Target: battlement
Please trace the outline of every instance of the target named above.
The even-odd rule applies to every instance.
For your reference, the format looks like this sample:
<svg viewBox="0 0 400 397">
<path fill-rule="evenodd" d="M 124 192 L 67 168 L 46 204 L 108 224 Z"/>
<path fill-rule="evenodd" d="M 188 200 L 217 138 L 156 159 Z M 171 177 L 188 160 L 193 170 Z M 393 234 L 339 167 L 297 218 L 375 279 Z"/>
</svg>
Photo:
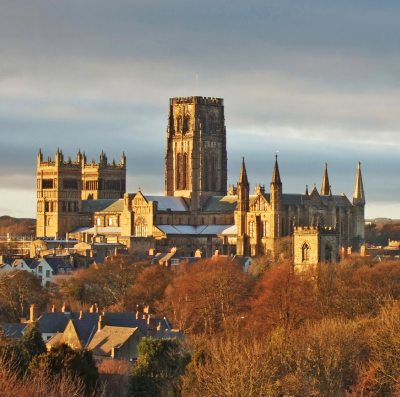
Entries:
<svg viewBox="0 0 400 397">
<path fill-rule="evenodd" d="M 192 104 L 211 105 L 224 106 L 223 99 L 221 98 L 201 97 L 202 96 L 193 96 L 189 97 L 182 97 L 170 98 L 170 105 L 188 104 Z"/>
<path fill-rule="evenodd" d="M 43 155 L 40 149 L 38 155 L 38 167 L 72 167 L 86 169 L 100 168 L 113 169 L 125 169 L 126 165 L 126 158 L 123 152 L 121 159 L 121 164 L 117 164 L 113 158 L 112 163 L 107 163 L 107 158 L 106 154 L 102 151 L 100 158 L 100 162 L 97 164 L 93 158 L 91 163 L 86 163 L 86 157 L 85 152 L 81 153 L 79 149 L 77 156 L 77 161 L 73 162 L 70 156 L 67 161 L 64 160 L 64 156 L 61 150 L 57 149 L 54 160 L 49 156 L 46 161 L 43 161 Z"/>
<path fill-rule="evenodd" d="M 297 233 L 301 233 L 314 234 L 323 233 L 324 235 L 329 234 L 338 234 L 338 233 L 337 229 L 330 227 L 320 227 L 320 228 L 313 226 L 298 226 L 294 228 L 294 232 Z"/>
</svg>

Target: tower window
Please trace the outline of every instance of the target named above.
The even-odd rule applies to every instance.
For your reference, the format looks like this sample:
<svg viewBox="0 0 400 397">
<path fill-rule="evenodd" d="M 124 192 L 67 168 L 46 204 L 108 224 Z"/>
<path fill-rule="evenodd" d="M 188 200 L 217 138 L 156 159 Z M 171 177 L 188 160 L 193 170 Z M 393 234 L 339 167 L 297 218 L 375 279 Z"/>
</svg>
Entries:
<svg viewBox="0 0 400 397">
<path fill-rule="evenodd" d="M 108 221 L 109 226 L 112 226 L 113 225 L 113 221 L 112 218 L 109 218 L 109 223 Z"/>
<path fill-rule="evenodd" d="M 53 189 L 54 183 L 53 179 L 43 179 L 42 182 L 42 189 Z"/>
<path fill-rule="evenodd" d="M 302 261 L 308 261 L 309 259 L 309 255 L 310 247 L 308 243 L 306 242 L 305 242 L 302 247 Z"/>
<path fill-rule="evenodd" d="M 101 224 L 101 219 L 99 218 L 97 218 L 97 226 L 100 226 Z"/>
</svg>

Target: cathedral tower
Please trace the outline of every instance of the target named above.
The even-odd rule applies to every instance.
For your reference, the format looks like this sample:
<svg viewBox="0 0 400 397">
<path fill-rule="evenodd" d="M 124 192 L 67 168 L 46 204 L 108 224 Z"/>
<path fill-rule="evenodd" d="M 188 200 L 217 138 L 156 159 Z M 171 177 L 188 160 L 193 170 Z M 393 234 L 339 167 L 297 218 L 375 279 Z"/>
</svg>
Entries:
<svg viewBox="0 0 400 397">
<path fill-rule="evenodd" d="M 191 209 L 194 210 L 199 208 L 209 196 L 223 196 L 227 194 L 227 168 L 226 135 L 223 100 L 218 98 L 208 98 L 196 96 L 192 97 L 174 98 L 170 99 L 167 133 L 167 144 L 165 162 L 165 195 L 191 198 Z"/>
<path fill-rule="evenodd" d="M 69 157 L 65 162 L 62 151 L 57 150 L 54 161 L 49 157 L 45 162 L 40 150 L 37 159 L 37 225 L 36 236 L 41 237 L 64 237 L 66 233 L 79 226 L 79 216 L 82 200 L 93 199 L 116 199 L 123 198 L 125 192 L 126 170 L 126 159 L 123 153 L 120 164 L 116 164 L 114 160 L 108 165 L 106 155 L 102 152 L 99 163 L 92 162 L 87 165 L 85 153 L 78 152 L 76 162 Z"/>
</svg>

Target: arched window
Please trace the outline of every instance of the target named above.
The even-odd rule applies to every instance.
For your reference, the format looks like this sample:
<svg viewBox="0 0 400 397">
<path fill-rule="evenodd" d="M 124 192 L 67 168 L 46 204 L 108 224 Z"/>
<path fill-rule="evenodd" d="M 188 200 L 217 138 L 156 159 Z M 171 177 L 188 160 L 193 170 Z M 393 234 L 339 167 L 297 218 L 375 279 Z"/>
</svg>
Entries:
<svg viewBox="0 0 400 397">
<path fill-rule="evenodd" d="M 185 123 L 186 121 L 186 123 L 185 127 L 186 131 L 190 131 L 191 127 L 191 122 L 190 115 L 187 115 L 186 118 Z"/>
<path fill-rule="evenodd" d="M 47 220 L 49 221 L 47 222 L 48 226 L 51 226 L 52 224 L 52 219 L 51 218 Z"/>
<path fill-rule="evenodd" d="M 135 235 L 139 237 L 147 237 L 147 223 L 145 219 L 144 218 L 140 218 L 136 221 L 135 226 Z"/>
<path fill-rule="evenodd" d="M 269 223 L 268 221 L 264 221 L 263 224 L 263 237 L 269 237 Z"/>
<path fill-rule="evenodd" d="M 302 261 L 308 261 L 309 259 L 309 255 L 310 247 L 308 243 L 306 242 L 305 242 L 302 247 Z"/>
<path fill-rule="evenodd" d="M 254 223 L 252 220 L 249 224 L 249 235 L 250 237 L 254 237 Z"/>
<path fill-rule="evenodd" d="M 182 162 L 183 160 L 182 169 L 182 188 L 183 190 L 187 189 L 187 154 L 185 153 L 184 152 Z"/>
<path fill-rule="evenodd" d="M 332 247 L 328 244 L 326 244 L 325 247 L 325 262 L 331 262 L 332 260 Z"/>
<path fill-rule="evenodd" d="M 201 224 L 204 225 L 204 218 L 202 216 L 201 220 Z"/>
<path fill-rule="evenodd" d="M 109 226 L 112 226 L 113 225 L 113 221 L 112 218 L 109 218 L 109 223 L 108 221 Z"/>
<path fill-rule="evenodd" d="M 180 217 L 179 219 L 179 225 L 183 224 L 182 223 L 182 221 Z"/>
<path fill-rule="evenodd" d="M 100 218 L 97 218 L 97 226 L 100 226 L 101 222 Z"/>
<path fill-rule="evenodd" d="M 213 225 L 216 225 L 216 217 L 213 217 L 213 221 L 212 219 L 213 222 Z"/>
<path fill-rule="evenodd" d="M 182 128 L 182 118 L 180 115 L 177 119 L 177 131 L 180 132 L 181 132 Z"/>
<path fill-rule="evenodd" d="M 176 168 L 177 172 L 177 189 L 180 190 L 182 189 L 182 155 L 179 153 L 177 156 L 177 164 Z"/>
</svg>

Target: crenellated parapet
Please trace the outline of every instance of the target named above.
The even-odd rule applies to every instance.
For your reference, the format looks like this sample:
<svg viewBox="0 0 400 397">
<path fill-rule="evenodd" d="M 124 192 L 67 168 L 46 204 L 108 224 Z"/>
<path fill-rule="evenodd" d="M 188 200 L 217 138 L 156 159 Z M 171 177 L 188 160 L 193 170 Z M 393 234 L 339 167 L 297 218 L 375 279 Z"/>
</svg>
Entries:
<svg viewBox="0 0 400 397">
<path fill-rule="evenodd" d="M 203 97 L 201 96 L 191 96 L 189 97 L 181 97 L 171 98 L 170 101 L 170 105 L 190 104 L 194 104 L 211 105 L 224 106 L 224 102 L 222 98 Z"/>
</svg>

